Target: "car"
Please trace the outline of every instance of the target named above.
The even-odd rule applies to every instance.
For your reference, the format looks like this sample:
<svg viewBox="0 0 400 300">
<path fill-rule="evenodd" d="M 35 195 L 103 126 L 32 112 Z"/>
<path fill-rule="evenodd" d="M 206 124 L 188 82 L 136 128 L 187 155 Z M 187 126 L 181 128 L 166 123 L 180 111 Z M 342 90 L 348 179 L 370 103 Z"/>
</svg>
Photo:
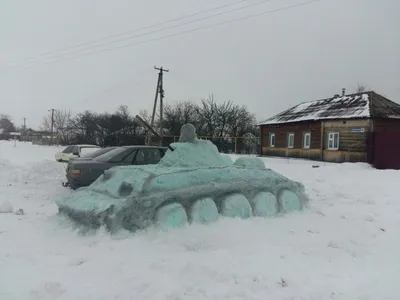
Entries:
<svg viewBox="0 0 400 300">
<path fill-rule="evenodd" d="M 55 157 L 56 161 L 61 162 L 68 162 L 70 159 L 79 157 L 84 156 L 93 152 L 99 149 L 100 149 L 100 147 L 96 145 L 90 145 L 83 144 L 79 145 L 71 145 L 66 147 L 63 151 L 55 153 Z"/>
<path fill-rule="evenodd" d="M 66 172 L 67 183 L 62 185 L 75 189 L 88 186 L 98 179 L 105 171 L 113 167 L 132 165 L 140 165 L 155 164 L 159 162 L 169 148 L 160 146 L 137 146 L 124 146 L 118 147 L 101 155 L 89 160 L 70 160 L 67 165 Z"/>
</svg>

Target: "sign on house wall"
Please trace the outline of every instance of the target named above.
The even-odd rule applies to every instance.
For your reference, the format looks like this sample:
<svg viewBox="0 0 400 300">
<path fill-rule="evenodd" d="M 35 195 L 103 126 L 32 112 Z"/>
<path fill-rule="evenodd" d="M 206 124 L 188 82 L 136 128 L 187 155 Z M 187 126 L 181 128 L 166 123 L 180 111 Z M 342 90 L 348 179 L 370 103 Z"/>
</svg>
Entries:
<svg viewBox="0 0 400 300">
<path fill-rule="evenodd" d="M 361 133 L 365 132 L 365 128 L 351 128 L 351 132 L 356 133 Z"/>
</svg>

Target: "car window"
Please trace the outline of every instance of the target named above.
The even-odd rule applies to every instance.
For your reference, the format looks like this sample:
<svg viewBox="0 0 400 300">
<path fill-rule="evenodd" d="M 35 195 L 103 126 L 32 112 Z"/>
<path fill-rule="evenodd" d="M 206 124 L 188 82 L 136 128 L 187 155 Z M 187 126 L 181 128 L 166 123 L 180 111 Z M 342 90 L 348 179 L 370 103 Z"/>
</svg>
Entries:
<svg viewBox="0 0 400 300">
<path fill-rule="evenodd" d="M 116 148 L 112 147 L 109 147 L 107 148 L 102 148 L 90 153 L 83 155 L 87 158 L 94 158 L 104 154 Z M 82 149 L 81 152 L 83 152 L 82 150 L 84 149 Z"/>
<path fill-rule="evenodd" d="M 62 152 L 63 153 L 71 153 L 73 148 L 73 146 L 69 146 L 65 148 Z"/>
<path fill-rule="evenodd" d="M 107 162 L 114 163 L 122 163 L 122 160 L 129 160 L 129 157 L 126 157 L 136 150 L 133 148 L 119 148 L 120 151 L 116 151 L 115 153 L 112 153 L 107 161 Z M 114 151 L 110 151 L 110 152 L 100 156 L 101 158 Z M 133 157 L 132 157 L 129 163 L 130 165 L 132 162 Z"/>
<path fill-rule="evenodd" d="M 122 147 L 118 147 L 110 151 L 95 158 L 95 160 L 97 160 L 103 162 L 107 162 L 117 156 L 126 151 L 127 151 L 127 149 Z"/>
<path fill-rule="evenodd" d="M 136 153 L 136 150 L 135 150 L 130 153 L 124 158 L 120 161 L 121 163 L 126 164 L 132 164 Z"/>
<path fill-rule="evenodd" d="M 136 165 L 155 164 L 159 162 L 161 158 L 161 154 L 158 148 L 143 148 L 139 149 L 135 159 L 135 163 Z"/>
<path fill-rule="evenodd" d="M 78 146 L 74 146 L 72 149 L 72 154 L 79 153 L 79 149 Z"/>
</svg>

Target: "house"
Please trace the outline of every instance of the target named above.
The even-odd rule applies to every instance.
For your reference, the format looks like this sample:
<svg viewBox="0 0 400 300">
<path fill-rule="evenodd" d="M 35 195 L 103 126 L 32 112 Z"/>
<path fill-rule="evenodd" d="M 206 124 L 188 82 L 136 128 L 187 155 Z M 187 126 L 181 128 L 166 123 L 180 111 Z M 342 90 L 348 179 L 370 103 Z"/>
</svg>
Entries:
<svg viewBox="0 0 400 300">
<path fill-rule="evenodd" d="M 346 95 L 336 95 L 332 98 L 301 103 L 278 114 L 260 123 L 261 137 L 261 155 L 288 157 L 318 160 L 333 162 L 367 162 L 378 168 L 386 169 L 387 168 L 400 169 L 400 105 L 372 91 Z"/>
<path fill-rule="evenodd" d="M 15 139 L 20 140 L 20 138 L 21 134 L 18 132 L 4 132 L 4 130 L 2 129 L 0 129 L 0 140 L 6 140 Z"/>
</svg>

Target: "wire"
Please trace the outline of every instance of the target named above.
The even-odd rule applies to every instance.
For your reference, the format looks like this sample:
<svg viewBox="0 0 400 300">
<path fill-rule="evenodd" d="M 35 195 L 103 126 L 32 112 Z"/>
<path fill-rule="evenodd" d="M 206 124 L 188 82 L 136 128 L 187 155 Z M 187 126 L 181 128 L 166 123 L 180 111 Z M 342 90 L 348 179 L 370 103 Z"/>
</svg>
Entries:
<svg viewBox="0 0 400 300">
<path fill-rule="evenodd" d="M 180 17 L 175 18 L 165 21 L 145 26 L 135 29 L 128 30 L 123 32 L 103 37 L 98 39 L 85 42 L 81 44 L 77 44 L 56 50 L 56 52 L 61 52 L 91 44 L 96 43 L 100 41 L 106 40 L 132 33 L 148 29 L 162 25 L 192 17 L 206 13 L 212 11 L 235 5 L 241 3 L 249 1 L 247 0 L 240 0 L 238 1 L 218 6 L 208 9 Z M 37 55 L 31 56 L 22 60 L 29 60 L 49 55 L 55 51 L 51 51 L 43 53 Z"/>
<path fill-rule="evenodd" d="M 73 50 L 66 53 L 56 54 L 51 55 L 51 53 L 48 54 L 51 56 L 46 57 L 48 55 L 42 55 L 41 57 L 45 56 L 45 60 L 46 59 L 50 59 L 59 58 L 68 55 L 76 53 L 74 52 L 80 53 L 78 52 L 86 51 L 98 48 L 104 46 L 137 38 L 149 35 L 154 33 L 158 33 L 163 31 L 183 26 L 196 22 L 201 21 L 219 16 L 241 10 L 251 7 L 263 4 L 274 1 L 275 0 L 264 0 L 254 3 L 248 4 L 244 6 L 225 11 L 219 13 L 204 17 L 178 24 L 169 26 L 167 27 L 158 29 L 148 32 L 137 35 L 135 35 L 124 38 L 106 42 L 98 45 L 95 45 L 80 49 Z M 244 1 L 239 1 L 242 2 Z M 18 66 L 20 65 L 15 65 Z"/>
<path fill-rule="evenodd" d="M 311 0 L 275 9 L 253 14 L 238 18 L 206 26 L 200 27 L 193 29 L 171 34 L 142 41 L 119 46 L 116 47 L 103 49 L 95 52 L 92 52 L 80 55 L 73 56 L 62 59 L 47 62 L 44 64 L 51 64 L 56 63 L 61 61 L 65 61 L 82 57 L 94 55 L 100 53 L 107 52 L 128 47 L 131 47 L 139 45 L 168 38 L 182 35 L 203 30 L 206 29 L 215 27 L 244 20 L 261 16 L 296 7 L 303 6 L 313 3 L 322 1 L 324 0 Z"/>
</svg>

